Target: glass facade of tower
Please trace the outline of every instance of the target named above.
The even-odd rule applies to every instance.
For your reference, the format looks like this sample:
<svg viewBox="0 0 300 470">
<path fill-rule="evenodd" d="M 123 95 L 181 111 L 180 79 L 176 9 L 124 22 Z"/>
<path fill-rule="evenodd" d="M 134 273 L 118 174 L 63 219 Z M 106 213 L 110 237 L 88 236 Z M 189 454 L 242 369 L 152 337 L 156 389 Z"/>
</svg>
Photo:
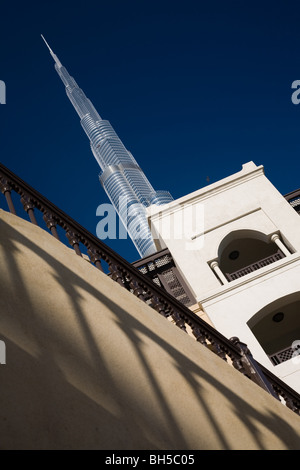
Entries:
<svg viewBox="0 0 300 470">
<path fill-rule="evenodd" d="M 73 79 L 45 41 L 55 62 L 55 68 L 66 88 L 66 93 L 80 118 L 82 127 L 89 138 L 92 152 L 101 169 L 99 177 L 101 183 L 141 257 L 149 256 L 157 251 L 150 231 L 146 215 L 146 208 L 152 204 L 162 205 L 172 201 L 172 196 L 166 191 L 155 191 L 142 170 L 132 155 L 125 147 L 108 121 L 101 118 L 91 102 Z"/>
</svg>

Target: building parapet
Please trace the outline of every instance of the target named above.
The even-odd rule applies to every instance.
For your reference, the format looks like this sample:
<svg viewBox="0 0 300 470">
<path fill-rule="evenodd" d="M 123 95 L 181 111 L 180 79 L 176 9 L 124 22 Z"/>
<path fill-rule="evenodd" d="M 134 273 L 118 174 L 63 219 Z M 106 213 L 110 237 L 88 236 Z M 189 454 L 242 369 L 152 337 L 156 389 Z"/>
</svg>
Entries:
<svg viewBox="0 0 300 470">
<path fill-rule="evenodd" d="M 231 364 L 240 372 L 279 400 L 283 401 L 288 407 L 300 415 L 300 395 L 255 360 L 246 345 L 237 338 L 228 339 L 201 318 L 167 291 L 163 289 L 150 278 L 120 256 L 60 209 L 0 163 L 0 190 L 4 195 L 11 213 L 17 215 L 14 202 L 11 193 L 19 195 L 25 212 L 32 224 L 38 225 L 35 210 L 41 213 L 45 226 L 56 239 L 61 240 L 57 227 L 63 230 L 69 243 L 78 256 L 87 256 L 91 263 L 101 271 L 108 272 L 113 280 L 154 309 L 161 315 L 171 320 L 184 332 L 191 331 L 196 340 L 219 356 L 223 360 Z"/>
</svg>

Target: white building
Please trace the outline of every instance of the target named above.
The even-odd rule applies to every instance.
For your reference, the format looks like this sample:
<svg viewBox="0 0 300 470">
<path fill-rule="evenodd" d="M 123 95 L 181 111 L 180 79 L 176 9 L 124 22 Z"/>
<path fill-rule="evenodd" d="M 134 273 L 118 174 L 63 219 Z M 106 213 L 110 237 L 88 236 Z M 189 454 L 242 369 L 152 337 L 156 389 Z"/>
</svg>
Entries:
<svg viewBox="0 0 300 470">
<path fill-rule="evenodd" d="M 169 249 L 178 268 L 214 326 L 226 337 L 238 336 L 247 345 L 256 359 L 298 392 L 300 392 L 300 356 L 297 356 L 297 347 L 300 342 L 300 216 L 264 175 L 264 168 L 249 162 L 237 173 L 185 196 L 163 207 L 152 207 L 149 211 L 149 220 L 157 238 L 156 242 L 158 251 L 164 248 Z"/>
</svg>

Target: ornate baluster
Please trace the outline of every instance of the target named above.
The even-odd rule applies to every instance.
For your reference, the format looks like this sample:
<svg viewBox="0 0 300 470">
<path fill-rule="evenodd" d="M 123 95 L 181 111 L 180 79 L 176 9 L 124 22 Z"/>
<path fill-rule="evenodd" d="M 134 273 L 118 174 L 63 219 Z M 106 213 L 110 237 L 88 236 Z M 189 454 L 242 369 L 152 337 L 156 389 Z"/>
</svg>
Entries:
<svg viewBox="0 0 300 470">
<path fill-rule="evenodd" d="M 181 317 L 178 311 L 172 311 L 171 316 L 171 317 L 175 324 L 177 326 L 181 329 L 186 333 L 188 333 L 187 332 L 184 319 Z"/>
<path fill-rule="evenodd" d="M 93 248 L 89 248 L 87 253 L 92 263 L 95 264 L 96 268 L 103 272 L 103 269 L 101 263 L 101 257 L 100 253 Z"/>
<path fill-rule="evenodd" d="M 129 291 L 131 291 L 131 284 L 130 286 L 132 279 L 133 278 L 129 275 L 130 274 L 126 272 L 123 278 L 124 286 L 125 289 Z M 144 294 L 144 296 L 143 301 L 146 301 L 146 298 Z"/>
<path fill-rule="evenodd" d="M 118 265 L 115 264 L 111 262 L 109 264 L 109 271 L 111 272 L 111 276 L 113 280 L 123 287 L 124 287 L 123 277 Z"/>
<path fill-rule="evenodd" d="M 292 399 L 292 398 L 285 396 L 283 396 L 284 399 L 286 403 L 286 406 L 293 411 L 299 415 L 300 413 L 300 411 L 298 407 L 296 406 L 295 405 Z"/>
<path fill-rule="evenodd" d="M 11 191 L 12 189 L 8 182 L 6 178 L 2 177 L 0 179 L 0 189 L 1 191 L 4 195 L 6 199 L 8 206 L 9 210 L 12 214 L 16 215 L 16 213 L 11 196 Z"/>
<path fill-rule="evenodd" d="M 232 364 L 234 368 L 250 379 L 251 378 L 247 373 L 242 362 L 241 358 L 236 358 L 235 356 L 232 360 Z"/>
<path fill-rule="evenodd" d="M 239 350 L 241 354 L 241 361 L 240 361 L 245 372 L 244 373 L 252 380 L 277 399 L 279 399 L 277 395 L 272 386 L 253 357 L 251 353 L 246 344 L 241 342 L 238 337 L 233 337 L 229 339 Z"/>
<path fill-rule="evenodd" d="M 77 255 L 82 257 L 82 255 L 79 246 L 79 241 L 74 232 L 70 230 L 67 230 L 66 235 L 66 236 L 68 239 L 69 243 L 73 248 L 75 252 Z"/>
<path fill-rule="evenodd" d="M 209 347 L 208 346 L 205 335 L 203 334 L 199 328 L 194 325 L 193 324 L 192 329 L 193 335 L 195 336 L 196 340 L 197 341 L 204 345 L 205 347 Z"/>
<path fill-rule="evenodd" d="M 158 313 L 167 318 L 169 316 L 165 311 L 165 307 L 163 303 L 161 302 L 159 298 L 153 295 L 151 297 L 151 303 L 153 307 Z"/>
<path fill-rule="evenodd" d="M 133 279 L 133 280 L 130 281 L 130 288 L 133 289 L 133 294 L 139 298 L 140 299 L 144 301 L 145 299 L 144 294 L 144 290 L 139 283 L 139 282 Z"/>
<path fill-rule="evenodd" d="M 222 348 L 221 348 L 219 343 L 218 343 L 213 340 L 212 343 L 213 351 L 222 359 L 226 362 L 227 362 L 227 359 L 226 354 Z"/>
<path fill-rule="evenodd" d="M 153 305 L 151 303 L 151 299 L 153 295 L 152 291 L 145 285 L 143 285 L 143 292 L 144 302 L 147 303 L 150 301 L 150 305 L 152 309 Z M 131 277 L 129 278 L 130 282 L 131 282 Z"/>
<path fill-rule="evenodd" d="M 276 384 L 272 384 L 275 392 L 280 397 L 285 401 L 285 405 L 294 412 L 299 415 L 300 415 L 300 402 L 296 400 L 296 402 L 294 401 L 292 397 L 287 394 L 286 391 L 282 390 L 282 389 L 279 385 L 275 383 Z"/>
<path fill-rule="evenodd" d="M 31 223 L 38 225 L 34 214 L 34 207 L 35 207 L 32 200 L 28 195 L 24 194 L 23 195 L 21 198 L 21 202 L 23 205 L 24 210 L 26 211 L 29 216 Z"/>
<path fill-rule="evenodd" d="M 57 232 L 56 225 L 57 227 L 57 222 L 53 216 L 53 215 L 48 212 L 46 212 L 43 217 L 43 219 L 45 222 L 47 227 L 50 231 L 53 236 L 58 240 L 60 240 Z"/>
</svg>

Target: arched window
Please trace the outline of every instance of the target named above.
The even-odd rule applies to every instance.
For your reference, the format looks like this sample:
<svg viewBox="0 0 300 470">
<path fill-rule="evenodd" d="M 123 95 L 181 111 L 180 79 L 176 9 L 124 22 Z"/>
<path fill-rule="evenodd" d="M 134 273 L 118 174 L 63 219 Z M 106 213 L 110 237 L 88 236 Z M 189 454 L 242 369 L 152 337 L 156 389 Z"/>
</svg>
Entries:
<svg viewBox="0 0 300 470">
<path fill-rule="evenodd" d="M 261 232 L 250 230 L 237 230 L 227 235 L 220 244 L 218 252 L 218 264 L 220 269 L 228 281 L 232 281 L 277 261 L 289 254 L 288 250 L 283 244 L 278 234 L 274 234 L 270 238 Z"/>
<path fill-rule="evenodd" d="M 298 353 L 297 350 L 300 344 L 300 291 L 280 298 L 266 306 L 254 315 L 247 323 L 252 332 L 274 365 L 277 365 L 290 359 Z"/>
</svg>

